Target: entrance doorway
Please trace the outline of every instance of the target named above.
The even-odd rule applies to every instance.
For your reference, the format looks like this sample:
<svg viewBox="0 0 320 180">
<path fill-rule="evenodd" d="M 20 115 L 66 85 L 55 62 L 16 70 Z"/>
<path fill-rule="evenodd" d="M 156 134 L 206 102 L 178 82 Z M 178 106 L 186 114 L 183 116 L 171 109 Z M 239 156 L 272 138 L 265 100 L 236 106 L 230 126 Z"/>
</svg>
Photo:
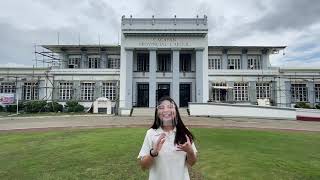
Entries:
<svg viewBox="0 0 320 180">
<path fill-rule="evenodd" d="M 179 99 L 180 103 L 179 101 L 179 106 L 182 107 L 186 107 L 188 106 L 188 102 L 192 101 L 191 100 L 191 91 L 190 93 L 191 88 L 190 84 L 180 84 Z"/>
<path fill-rule="evenodd" d="M 158 88 L 156 93 L 157 105 L 159 101 L 163 96 L 170 96 L 170 84 L 158 84 Z"/>
<path fill-rule="evenodd" d="M 137 84 L 138 97 L 137 98 L 137 107 L 149 107 L 149 84 Z"/>
</svg>

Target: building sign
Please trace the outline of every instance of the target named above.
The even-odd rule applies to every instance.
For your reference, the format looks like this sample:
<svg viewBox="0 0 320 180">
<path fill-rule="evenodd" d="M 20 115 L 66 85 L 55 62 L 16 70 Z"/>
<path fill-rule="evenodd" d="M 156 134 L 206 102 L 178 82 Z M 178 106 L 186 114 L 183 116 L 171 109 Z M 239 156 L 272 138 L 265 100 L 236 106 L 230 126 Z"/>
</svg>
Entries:
<svg viewBox="0 0 320 180">
<path fill-rule="evenodd" d="M 191 46 L 190 42 L 187 42 L 180 39 L 178 40 L 174 37 L 155 37 L 141 42 L 139 42 L 139 46 L 154 47 L 186 47 Z"/>
<path fill-rule="evenodd" d="M 0 93 L 0 104 L 13 104 L 15 101 L 15 95 L 13 94 L 4 93 Z"/>
</svg>

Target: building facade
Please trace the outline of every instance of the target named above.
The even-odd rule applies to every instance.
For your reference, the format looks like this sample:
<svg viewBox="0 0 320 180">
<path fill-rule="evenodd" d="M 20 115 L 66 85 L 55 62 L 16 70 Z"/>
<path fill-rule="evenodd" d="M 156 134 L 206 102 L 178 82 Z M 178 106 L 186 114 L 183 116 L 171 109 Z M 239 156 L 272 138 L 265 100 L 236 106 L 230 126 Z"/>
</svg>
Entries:
<svg viewBox="0 0 320 180">
<path fill-rule="evenodd" d="M 118 106 L 121 114 L 126 115 L 130 114 L 131 109 L 135 107 L 155 107 L 159 99 L 163 96 L 168 95 L 172 97 L 180 107 L 187 107 L 189 102 L 196 102 L 203 103 L 212 102 L 257 104 L 258 99 L 269 99 L 272 105 L 280 107 L 289 107 L 298 102 L 305 102 L 313 105 L 320 102 L 320 69 L 281 69 L 270 65 L 269 56 L 282 50 L 286 46 L 212 46 L 208 45 L 208 32 L 207 17 L 199 18 L 127 18 L 123 16 L 121 22 L 121 45 L 43 45 L 49 52 L 57 54 L 56 62 L 50 68 L 0 68 L 0 93 L 14 93 L 19 100 L 27 100 L 42 99 L 50 101 L 57 101 L 63 104 L 70 99 L 76 99 L 86 107 L 90 107 L 93 101 L 100 97 L 105 97 L 113 101 L 114 105 Z"/>
</svg>

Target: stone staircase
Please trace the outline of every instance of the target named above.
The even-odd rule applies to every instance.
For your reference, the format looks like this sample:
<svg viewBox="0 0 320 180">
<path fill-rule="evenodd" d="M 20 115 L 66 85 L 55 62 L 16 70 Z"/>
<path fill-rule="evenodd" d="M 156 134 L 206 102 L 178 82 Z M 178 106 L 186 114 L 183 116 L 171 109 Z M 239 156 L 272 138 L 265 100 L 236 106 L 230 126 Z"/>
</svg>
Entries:
<svg viewBox="0 0 320 180">
<path fill-rule="evenodd" d="M 179 108 L 179 110 L 180 116 L 185 117 L 189 116 L 187 110 L 187 108 Z"/>
<path fill-rule="evenodd" d="M 145 107 L 147 108 L 139 107 L 134 107 L 132 112 L 132 116 L 141 116 L 154 117 L 155 109 L 156 108 L 149 108 Z"/>
<path fill-rule="evenodd" d="M 139 117 L 139 116 L 154 117 L 155 109 L 156 108 L 146 108 L 134 107 L 133 109 L 132 116 Z M 184 116 L 188 116 L 187 108 L 179 108 L 180 115 L 186 117 Z"/>
</svg>

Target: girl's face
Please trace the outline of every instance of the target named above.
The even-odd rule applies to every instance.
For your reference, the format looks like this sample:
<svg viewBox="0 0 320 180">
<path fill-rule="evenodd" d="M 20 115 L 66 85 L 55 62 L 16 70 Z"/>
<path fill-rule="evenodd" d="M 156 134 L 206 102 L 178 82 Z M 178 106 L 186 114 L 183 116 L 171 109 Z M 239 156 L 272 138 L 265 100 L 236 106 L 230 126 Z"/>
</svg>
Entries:
<svg viewBox="0 0 320 180">
<path fill-rule="evenodd" d="M 176 112 L 174 103 L 169 102 L 171 101 L 165 100 L 163 101 L 162 101 L 160 105 L 157 107 L 158 111 L 158 115 L 160 119 L 160 120 L 164 121 L 173 120 L 176 116 Z"/>
</svg>

